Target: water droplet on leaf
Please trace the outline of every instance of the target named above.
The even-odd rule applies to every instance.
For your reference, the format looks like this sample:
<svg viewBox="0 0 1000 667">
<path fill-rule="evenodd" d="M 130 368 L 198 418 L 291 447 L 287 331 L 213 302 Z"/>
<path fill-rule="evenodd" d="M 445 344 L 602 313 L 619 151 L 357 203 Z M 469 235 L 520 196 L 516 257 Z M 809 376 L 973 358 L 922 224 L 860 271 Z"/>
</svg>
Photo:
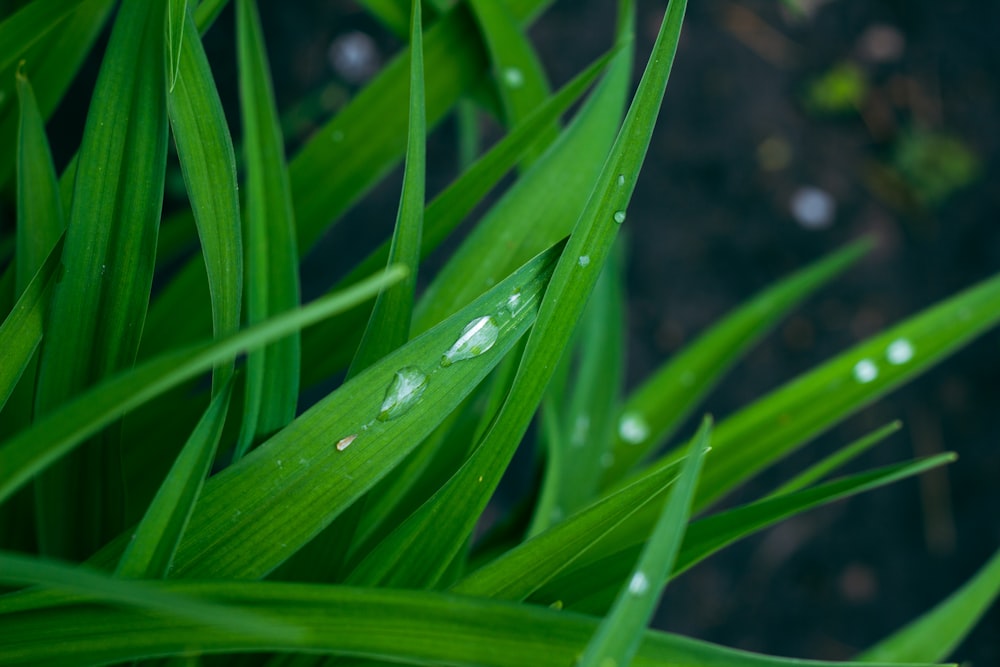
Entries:
<svg viewBox="0 0 1000 667">
<path fill-rule="evenodd" d="M 511 88 L 520 88 L 524 83 L 524 75 L 521 70 L 515 67 L 508 67 L 503 70 L 503 80 L 506 85 Z"/>
<path fill-rule="evenodd" d="M 616 223 L 621 224 L 625 221 L 626 217 L 625 211 L 619 210 L 614 213 L 613 218 Z"/>
<path fill-rule="evenodd" d="M 483 316 L 472 321 L 463 329 L 457 340 L 441 359 L 441 365 L 446 367 L 457 361 L 468 359 L 482 354 L 491 348 L 497 341 L 499 334 L 499 328 L 493 318 L 489 316 Z"/>
<path fill-rule="evenodd" d="M 647 439 L 649 435 L 649 427 L 645 420 L 639 415 L 634 413 L 626 413 L 620 418 L 618 432 L 622 440 L 630 444 L 637 444 L 641 443 Z"/>
<path fill-rule="evenodd" d="M 358 434 L 352 434 L 340 439 L 336 444 L 336 449 L 339 451 L 344 451 L 358 436 Z"/>
<path fill-rule="evenodd" d="M 628 589 L 631 594 L 636 595 L 641 595 L 645 593 L 649 590 L 649 581 L 646 575 L 640 571 L 636 571 L 633 575 L 629 583 Z"/>
<path fill-rule="evenodd" d="M 380 422 L 394 419 L 405 413 L 419 400 L 427 386 L 428 378 L 421 370 L 415 367 L 405 367 L 396 372 L 387 390 L 377 418 Z"/>
<path fill-rule="evenodd" d="M 912 344 L 909 340 L 900 338 L 890 344 L 886 351 L 886 356 L 890 363 L 897 365 L 903 364 L 911 360 L 914 355 L 914 348 Z"/>
<path fill-rule="evenodd" d="M 590 263 L 590 259 L 588 255 L 581 255 L 578 260 L 578 264 L 582 267 L 587 267 Z"/>
<path fill-rule="evenodd" d="M 875 363 L 868 359 L 863 359 L 855 364 L 853 371 L 854 378 L 862 384 L 870 382 L 876 379 L 878 375 L 878 368 Z"/>
</svg>

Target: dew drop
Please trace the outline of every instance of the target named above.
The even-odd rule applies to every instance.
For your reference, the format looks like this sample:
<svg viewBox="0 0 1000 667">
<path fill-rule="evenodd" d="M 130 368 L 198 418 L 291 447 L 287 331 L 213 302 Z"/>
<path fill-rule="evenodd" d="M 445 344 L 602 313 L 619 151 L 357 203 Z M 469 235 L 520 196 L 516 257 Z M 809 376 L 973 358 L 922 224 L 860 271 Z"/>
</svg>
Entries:
<svg viewBox="0 0 1000 667">
<path fill-rule="evenodd" d="M 914 355 L 914 348 L 912 344 L 909 340 L 900 338 L 890 344 L 886 351 L 886 356 L 889 362 L 895 365 L 901 365 L 911 360 Z"/>
<path fill-rule="evenodd" d="M 582 446 L 586 443 L 590 427 L 590 416 L 583 414 L 578 416 L 575 422 L 571 440 L 571 444 L 578 447 Z"/>
<path fill-rule="evenodd" d="M 522 299 L 520 289 L 517 289 L 507 297 L 505 305 L 508 312 L 513 315 L 519 310 Z"/>
<path fill-rule="evenodd" d="M 614 213 L 613 218 L 616 223 L 621 224 L 625 221 L 626 217 L 625 211 L 619 210 Z"/>
<path fill-rule="evenodd" d="M 581 255 L 578 260 L 578 264 L 582 267 L 587 267 L 590 263 L 590 259 L 588 255 Z"/>
<path fill-rule="evenodd" d="M 344 451 L 358 436 L 358 434 L 352 434 L 340 439 L 336 444 L 336 449 L 339 451 Z"/>
<path fill-rule="evenodd" d="M 508 67 L 503 70 L 503 78 L 504 82 L 508 87 L 516 89 L 521 87 L 524 83 L 524 75 L 522 71 L 515 67 Z"/>
<path fill-rule="evenodd" d="M 649 434 L 649 427 L 645 420 L 639 415 L 634 413 L 626 413 L 621 418 L 617 429 L 622 440 L 630 444 L 640 444 L 648 438 Z"/>
<path fill-rule="evenodd" d="M 549 609 L 550 608 L 554 610 L 561 611 L 564 607 L 563 600 L 557 600 L 549 605 Z"/>
<path fill-rule="evenodd" d="M 618 186 L 621 187 L 625 185 L 625 178 L 624 174 L 619 174 L 617 181 Z"/>
<path fill-rule="evenodd" d="M 649 581 L 646 575 L 642 571 L 638 571 L 633 574 L 628 586 L 628 591 L 634 595 L 644 595 L 649 589 Z"/>
<path fill-rule="evenodd" d="M 428 378 L 421 370 L 415 367 L 405 367 L 396 372 L 387 390 L 377 418 L 380 421 L 387 421 L 399 417 L 412 407 L 420 398 L 427 386 Z"/>
<path fill-rule="evenodd" d="M 447 367 L 455 362 L 479 356 L 494 346 L 499 336 L 499 328 L 493 318 L 489 316 L 483 316 L 472 321 L 463 329 L 455 343 L 443 354 L 441 361 L 441 366 Z"/>
<path fill-rule="evenodd" d="M 859 382 L 863 384 L 870 382 L 876 379 L 878 375 L 878 368 L 875 363 L 868 359 L 863 359 L 855 364 L 853 371 L 854 378 Z"/>
</svg>

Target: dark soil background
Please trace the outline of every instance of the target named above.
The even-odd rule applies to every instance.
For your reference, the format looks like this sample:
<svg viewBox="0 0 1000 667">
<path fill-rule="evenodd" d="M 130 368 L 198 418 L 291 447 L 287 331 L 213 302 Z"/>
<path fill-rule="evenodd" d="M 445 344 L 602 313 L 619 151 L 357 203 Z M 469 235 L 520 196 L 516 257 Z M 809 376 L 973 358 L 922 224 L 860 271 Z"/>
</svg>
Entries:
<svg viewBox="0 0 1000 667">
<path fill-rule="evenodd" d="M 779 0 L 692 0 L 660 121 L 628 215 L 629 383 L 631 387 L 724 314 L 773 281 L 864 234 L 877 238 L 878 250 L 811 301 L 750 353 L 703 406 L 719 419 L 854 343 L 1000 270 L 1000 164 L 1000 4 L 973 0 L 812 0 L 798 16 Z M 805 515 L 727 549 L 670 585 L 656 623 L 663 628 L 740 648 L 806 658 L 845 659 L 885 636 L 960 586 L 1000 545 L 1000 381 L 1000 336 L 994 330 L 904 389 L 872 406 L 772 470 L 735 500 L 753 498 L 835 448 L 892 419 L 903 419 L 904 429 L 858 461 L 855 470 L 953 449 L 961 458 L 947 469 Z M 350 0 L 314 0 L 294 3 L 261 3 L 278 96 L 291 136 L 303 138 L 326 110 L 338 108 L 400 45 Z M 558 0 L 530 31 L 554 85 L 561 85 L 609 46 L 615 11 L 613 0 Z M 326 242 L 366 248 L 390 232 L 398 199 L 398 174 L 355 209 Z M 235 122 L 232 17 L 229 9 L 205 39 L 221 90 Z M 994 606 L 955 657 L 984 666 L 1000 664 L 1000 608 Z M 454 123 L 448 119 L 432 136 L 429 152 L 431 189 L 442 187 L 455 173 Z M 638 0 L 638 62 L 645 63 L 666 2 Z M 809 191 L 828 212 L 805 224 L 796 220 L 791 202 Z M 305 278 L 330 282 L 329 264 L 316 252 L 305 264 Z M 72 127 L 83 120 L 63 109 L 51 125 Z"/>
</svg>

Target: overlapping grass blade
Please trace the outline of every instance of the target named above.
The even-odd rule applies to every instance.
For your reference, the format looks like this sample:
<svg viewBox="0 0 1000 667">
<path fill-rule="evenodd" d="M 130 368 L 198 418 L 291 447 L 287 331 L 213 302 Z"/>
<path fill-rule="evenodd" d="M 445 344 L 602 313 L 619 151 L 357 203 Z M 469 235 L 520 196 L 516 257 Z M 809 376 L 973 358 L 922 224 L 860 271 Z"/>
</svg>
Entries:
<svg viewBox="0 0 1000 667">
<path fill-rule="evenodd" d="M 36 411 L 45 416 L 98 380 L 133 365 L 143 326 L 151 288 L 157 232 L 162 204 L 167 147 L 167 125 L 164 96 L 163 47 L 163 11 L 154 11 L 147 2 L 126 0 L 119 11 L 87 116 L 62 259 L 66 275 L 55 285 L 40 357 Z M 121 529 L 120 465 L 114 442 L 94 443 L 40 477 L 38 495 L 39 537 L 44 554 L 84 557 Z"/>
<path fill-rule="evenodd" d="M 297 551 L 404 458 L 472 391 L 530 326 L 561 246 L 557 246 L 537 257 L 486 294 L 426 334 L 417 337 L 336 390 L 237 463 L 208 480 L 174 562 L 173 577 L 258 578 L 267 574 Z M 493 346 L 449 365 L 442 364 L 443 355 L 455 345 L 467 323 L 485 315 L 493 318 L 498 334 Z M 113 557 L 122 547 L 121 539 L 103 555 Z M 507 300 L 517 289 L 521 299 L 513 306 Z"/>
<path fill-rule="evenodd" d="M 167 0 L 167 34 L 166 41 L 167 51 L 166 55 L 168 92 L 172 93 L 180 72 L 180 61 L 185 31 L 183 27 L 188 13 L 188 0 Z"/>
<path fill-rule="evenodd" d="M 147 362 L 106 381 L 38 421 L 29 429 L 0 445 L 0 502 L 83 441 L 117 419 L 120 415 L 171 388 L 206 371 L 221 360 L 265 344 L 354 305 L 359 301 L 370 298 L 387 283 L 401 279 L 404 270 L 394 268 L 344 291 L 324 297 L 296 311 L 275 317 L 268 321 L 222 340 L 177 351 Z"/>
<path fill-rule="evenodd" d="M 35 87 L 39 109 L 45 118 L 49 117 L 72 81 L 102 29 L 114 5 L 116 0 L 84 0 L 75 4 L 73 13 L 59 21 L 48 33 L 26 50 L 14 48 L 19 39 L 33 39 L 30 34 L 19 34 L 12 43 L 5 39 L 0 41 L 4 46 L 11 44 L 8 64 L 0 70 L 0 96 L 10 99 L 14 96 L 15 74 L 21 60 L 25 62 L 23 70 Z M 0 145 L 11 146 L 15 144 L 18 120 L 16 104 L 0 105 Z M 15 151 L 0 152 L 0 183 L 5 183 L 14 171 Z M 34 9 L 35 5 L 42 7 L 42 3 L 32 3 L 24 9 L 44 21 L 49 19 L 44 12 Z M 13 31 L 20 33 L 20 28 Z"/>
<path fill-rule="evenodd" d="M 641 643 L 645 629 L 651 619 L 664 587 L 669 580 L 682 542 L 691 512 L 695 490 L 705 455 L 710 449 L 711 419 L 706 418 L 695 436 L 687 458 L 671 491 L 670 496 L 634 568 L 626 586 L 620 591 L 611 609 L 591 639 L 579 663 L 581 667 L 603 667 L 609 664 L 626 665 L 631 663 Z"/>
<path fill-rule="evenodd" d="M 243 248 L 234 149 L 212 73 L 195 25 L 189 13 L 185 13 L 177 38 L 179 54 L 167 50 L 166 57 L 177 57 L 176 79 L 168 84 L 167 109 L 187 192 L 198 228 L 211 297 L 213 333 L 217 339 L 239 330 L 243 275 Z M 213 374 L 214 392 L 232 375 L 233 361 L 221 363 Z"/>
<path fill-rule="evenodd" d="M 348 371 L 348 378 L 352 377 L 407 341 L 410 333 L 418 267 L 420 262 L 426 178 L 426 125 L 424 81 L 421 0 L 413 0 L 410 23 L 410 59 L 408 136 L 402 190 L 395 228 L 387 261 L 401 264 L 410 270 L 407 279 L 388 288 L 378 295 L 359 347 Z"/>
<path fill-rule="evenodd" d="M 783 496 L 762 500 L 693 522 L 689 527 L 677 561 L 674 577 L 728 545 L 788 518 L 822 505 L 878 488 L 952 462 L 954 454 L 944 454 L 933 458 L 892 465 L 847 477 Z M 641 514 L 646 515 L 641 523 L 631 527 L 627 534 L 615 534 L 613 541 L 608 540 L 593 548 L 531 597 L 537 602 L 563 601 L 567 607 L 587 613 L 605 613 L 641 549 L 644 534 L 642 528 L 650 524 L 649 503 L 628 519 Z"/>
<path fill-rule="evenodd" d="M 123 578 L 157 579 L 166 577 L 178 545 L 186 527 L 205 480 L 208 476 L 224 426 L 232 392 L 231 379 L 215 397 L 178 456 L 150 506 L 135 531 L 117 567 L 116 576 Z"/>
<path fill-rule="evenodd" d="M 782 318 L 795 306 L 855 262 L 871 248 L 871 242 L 863 239 L 791 275 L 754 297 L 679 352 L 631 394 L 622 409 L 614 445 L 612 466 L 604 472 L 605 485 L 618 479 L 671 435 L 674 431 L 734 364 Z"/>
<path fill-rule="evenodd" d="M 562 356 L 620 226 L 616 214 L 625 210 L 654 127 L 677 44 L 686 3 L 675 0 L 668 6 L 654 50 L 624 124 L 593 191 L 554 272 L 507 399 L 471 457 L 448 483 L 370 554 L 351 575 L 351 581 L 389 585 L 433 586 L 464 544 L 522 438 L 546 388 L 557 360 Z"/>
<path fill-rule="evenodd" d="M 123 581 L 79 565 L 0 552 L 0 582 L 17 585 L 35 585 L 64 592 L 81 601 L 95 601 L 125 605 L 156 613 L 147 618 L 166 618 L 195 623 L 195 628 L 220 630 L 248 637 L 262 635 L 273 641 L 293 641 L 301 635 L 298 629 L 276 616 L 204 601 L 187 594 L 174 592 L 137 581 Z M 73 661 L 85 660 L 75 654 Z"/>
<path fill-rule="evenodd" d="M 520 125 L 512 130 L 429 204 L 425 210 L 421 254 L 422 259 L 450 235 L 483 198 L 519 160 L 529 146 L 533 144 L 546 126 L 553 122 L 578 100 L 608 64 L 611 54 L 599 59 L 562 88 Z M 367 312 L 357 312 L 355 316 L 356 326 L 318 327 L 304 334 L 303 343 L 303 355 L 309 362 L 303 370 L 303 383 L 309 386 L 341 369 L 348 363 L 346 352 L 358 338 L 358 333 L 362 328 Z M 386 242 L 350 272 L 340 284 L 347 284 L 383 265 L 388 257 L 389 242 Z M 330 350 L 330 340 L 338 340 L 340 350 Z M 344 337 L 354 335 L 350 341 Z"/>
<path fill-rule="evenodd" d="M 268 636 L 252 637 L 150 615 L 90 605 L 58 606 L 2 616 L 6 631 L 0 638 L 0 658 L 6 665 L 35 665 L 70 654 L 81 663 L 119 663 L 141 658 L 198 651 L 203 654 L 270 651 L 359 656 L 414 664 L 441 664 L 486 667 L 565 667 L 572 664 L 598 624 L 598 619 L 540 607 L 428 592 L 309 586 L 263 582 L 229 582 L 213 583 L 172 581 L 157 585 L 156 589 L 276 616 L 305 631 L 302 637 L 282 641 Z M 636 667 L 875 667 L 865 663 L 834 663 L 773 657 L 740 651 L 667 633 L 646 631 L 635 660 Z"/>
<path fill-rule="evenodd" d="M 245 268 L 246 320 L 249 325 L 296 307 L 300 303 L 299 265 L 290 187 L 280 127 L 260 21 L 254 0 L 238 0 L 237 5 L 237 49 L 246 160 Z M 256 437 L 276 431 L 294 418 L 298 403 L 301 359 L 300 335 L 296 334 L 248 355 L 245 408 L 239 442 L 234 456 L 239 459 Z"/>
<path fill-rule="evenodd" d="M 539 105 L 549 97 L 550 89 L 543 67 L 532 45 L 511 12 L 506 2 L 491 0 L 470 0 L 468 5 L 475 17 L 490 56 L 497 91 L 503 107 L 505 124 L 509 127 L 514 127 L 522 122 Z M 553 124 L 542 135 L 536 144 L 532 146 L 523 164 L 528 168 L 559 135 L 558 125 Z"/>
<path fill-rule="evenodd" d="M 1000 595 L 1000 550 L 998 550 L 973 578 L 942 602 L 900 630 L 863 653 L 858 659 L 871 662 L 928 660 L 939 661 L 951 655 Z"/>
</svg>

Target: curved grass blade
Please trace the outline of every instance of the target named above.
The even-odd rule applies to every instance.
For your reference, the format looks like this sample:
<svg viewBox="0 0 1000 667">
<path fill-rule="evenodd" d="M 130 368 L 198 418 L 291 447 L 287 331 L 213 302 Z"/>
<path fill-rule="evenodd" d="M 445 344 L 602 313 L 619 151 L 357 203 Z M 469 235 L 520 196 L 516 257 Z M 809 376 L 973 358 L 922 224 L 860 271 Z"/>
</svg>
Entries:
<svg viewBox="0 0 1000 667">
<path fill-rule="evenodd" d="M 531 43 L 521 29 L 505 1 L 487 0 L 470 0 L 468 4 L 476 20 L 490 55 L 497 91 L 503 107 L 505 123 L 508 127 L 515 127 L 550 96 L 550 88 L 541 63 Z M 523 163 L 525 168 L 534 163 L 559 136 L 558 124 L 553 123 L 530 149 Z"/>
<path fill-rule="evenodd" d="M 425 257 L 456 229 L 460 223 L 513 166 L 536 139 L 544 127 L 553 122 L 576 102 L 609 63 L 611 53 L 598 60 L 561 89 L 523 123 L 510 132 L 427 206 L 424 215 L 424 227 L 422 237 L 421 260 Z M 303 382 L 307 385 L 313 384 L 343 368 L 349 361 L 346 352 L 358 338 L 342 342 L 337 346 L 345 352 L 330 352 L 330 340 L 342 340 L 346 332 L 354 332 L 362 329 L 367 312 L 360 311 L 354 315 L 356 326 L 318 327 L 303 334 L 303 356 L 310 362 L 303 368 Z M 350 272 L 339 284 L 348 284 L 384 265 L 389 253 L 389 242 L 386 242 Z"/>
<path fill-rule="evenodd" d="M 157 579 L 166 577 L 175 553 L 213 462 L 228 410 L 232 391 L 232 381 L 228 381 L 214 398 L 175 461 L 142 520 L 135 531 L 117 567 L 116 577 L 132 579 Z"/>
<path fill-rule="evenodd" d="M 73 12 L 81 0 L 37 0 L 26 5 L 0 22 L 0 71 L 5 70 L 22 58 L 29 48 L 47 35 Z"/>
<path fill-rule="evenodd" d="M 670 497 L 648 540 L 625 588 L 620 591 L 609 613 L 601 623 L 580 661 L 581 667 L 602 667 L 608 664 L 630 664 L 639 648 L 645 628 L 651 619 L 664 587 L 669 580 L 679 551 L 691 512 L 697 481 L 705 455 L 710 450 L 711 418 L 706 418 L 695 436 L 691 450 L 672 489 Z"/>
<path fill-rule="evenodd" d="M 187 45 L 176 54 L 167 52 L 166 57 L 177 57 L 177 75 L 166 96 L 168 113 L 183 176 L 199 233 L 212 303 L 213 336 L 220 338 L 239 330 L 243 271 L 242 235 L 234 149 L 212 73 L 193 20 L 187 12 L 176 39 Z M 233 360 L 222 363 L 213 373 L 213 391 L 217 392 L 233 372 Z"/>
<path fill-rule="evenodd" d="M 857 660 L 873 662 L 926 660 L 939 661 L 952 654 L 989 608 L 1000 595 L 1000 551 L 997 551 L 975 576 L 950 596 L 932 609 L 894 634 L 863 653 Z"/>
<path fill-rule="evenodd" d="M 39 365 L 36 413 L 45 416 L 100 379 L 133 365 L 150 296 L 157 234 L 162 204 L 167 147 L 167 125 L 164 96 L 162 49 L 164 14 L 141 0 L 126 0 L 118 12 L 87 117 L 62 259 L 66 275 L 54 288 Z M 121 529 L 120 463 L 113 440 L 92 443 L 39 478 L 37 499 L 39 539 L 44 554 L 84 558 Z"/>
<path fill-rule="evenodd" d="M 260 20 L 254 0 L 238 0 L 236 7 L 237 21 L 237 43 L 247 180 L 246 188 L 245 253 L 246 321 L 250 325 L 299 306 L 300 291 L 294 217 L 283 143 Z M 301 358 L 300 337 L 298 333 L 248 355 L 245 407 L 241 431 L 234 458 L 239 458 L 256 438 L 280 429 L 294 418 L 298 404 Z"/>
<path fill-rule="evenodd" d="M 526 431 L 560 357 L 573 332 L 620 226 L 614 214 L 625 209 L 651 136 L 673 60 L 686 4 L 675 0 L 669 5 L 653 52 L 623 126 L 587 204 L 553 273 L 508 397 L 472 456 L 441 490 L 383 542 L 357 567 L 350 580 L 384 584 L 433 586 L 465 542 Z"/>
<path fill-rule="evenodd" d="M 715 325 L 670 360 L 630 396 L 622 408 L 614 444 L 612 466 L 603 472 L 605 485 L 617 480 L 670 436 L 730 368 L 792 308 L 844 270 L 871 249 L 871 241 L 863 240 L 846 247 L 782 280 L 759 294 Z"/>
<path fill-rule="evenodd" d="M 123 581 L 79 565 L 0 552 L 0 581 L 7 584 L 24 585 L 36 585 L 69 593 L 79 598 L 130 606 L 157 613 L 152 618 L 167 617 L 174 620 L 192 622 L 200 629 L 211 628 L 250 637 L 262 634 L 273 641 L 292 641 L 301 635 L 298 629 L 273 616 L 246 609 L 238 609 L 197 599 L 184 593 L 177 593 L 137 581 Z M 83 659 L 74 655 L 74 661 Z M 63 658 L 71 653 L 62 653 Z"/>
<path fill-rule="evenodd" d="M 808 510 L 887 485 L 949 463 L 955 459 L 954 454 L 944 454 L 936 457 L 893 465 L 854 475 L 779 497 L 765 499 L 693 522 L 688 529 L 672 576 L 677 576 L 709 556 L 739 540 Z M 654 504 L 648 504 L 628 518 L 630 522 L 641 514 L 642 520 L 625 533 L 618 532 L 595 547 L 531 597 L 537 602 L 562 601 L 567 607 L 586 613 L 603 614 L 614 598 L 639 552 L 644 538 L 643 527 L 650 525 L 656 516 L 647 510 Z"/>
<path fill-rule="evenodd" d="M 406 342 L 409 338 L 417 275 L 420 259 L 424 209 L 426 170 L 426 125 L 424 84 L 421 0 L 413 0 L 411 14 L 410 45 L 409 114 L 408 136 L 402 190 L 395 229 L 389 251 L 388 262 L 405 265 L 410 270 L 407 279 L 394 285 L 378 295 L 359 347 L 348 371 L 348 378 L 352 377 Z"/>
<path fill-rule="evenodd" d="M 228 4 L 229 0 L 200 0 L 194 10 L 194 19 L 200 33 L 203 34 L 211 27 L 217 17 Z"/>
<path fill-rule="evenodd" d="M 57 606 L 3 616 L 6 631 L 0 638 L 0 658 L 6 665 L 35 665 L 70 654 L 84 663 L 119 663 L 142 658 L 197 651 L 204 654 L 273 651 L 354 656 L 421 664 L 474 665 L 481 667 L 565 667 L 572 664 L 598 624 L 598 619 L 540 607 L 426 592 L 295 585 L 266 582 L 230 582 L 214 583 L 173 581 L 157 584 L 155 589 L 226 605 L 226 609 L 247 609 L 276 616 L 305 632 L 297 638 L 252 637 L 159 617 L 91 605 Z M 634 665 L 648 667 L 874 667 L 863 663 L 834 663 L 773 657 L 736 650 L 668 633 L 647 631 L 643 636 Z M 897 665 L 893 667 L 930 667 L 930 665 Z"/>
<path fill-rule="evenodd" d="M 3 409 L 33 357 L 42 337 L 44 314 L 47 303 L 47 295 L 61 267 L 60 263 L 62 244 L 58 242 L 35 276 L 26 287 L 12 310 L 0 326 L 0 349 L 4 350 L 4 361 L 0 366 L 0 410 Z"/>
<path fill-rule="evenodd" d="M 0 503 L 37 474 L 124 413 L 175 386 L 204 372 L 220 361 L 287 335 L 296 330 L 355 305 L 359 301 L 370 298 L 387 283 L 402 278 L 402 269 L 393 269 L 344 291 L 324 297 L 295 311 L 275 317 L 268 321 L 224 339 L 175 352 L 144 363 L 131 370 L 111 378 L 38 421 L 29 429 L 0 445 Z"/>
<path fill-rule="evenodd" d="M 183 47 L 184 31 L 183 27 L 188 11 L 188 0 L 167 0 L 167 35 L 166 39 L 167 51 L 167 71 L 168 93 L 172 93 L 180 72 L 180 58 Z"/>
</svg>

